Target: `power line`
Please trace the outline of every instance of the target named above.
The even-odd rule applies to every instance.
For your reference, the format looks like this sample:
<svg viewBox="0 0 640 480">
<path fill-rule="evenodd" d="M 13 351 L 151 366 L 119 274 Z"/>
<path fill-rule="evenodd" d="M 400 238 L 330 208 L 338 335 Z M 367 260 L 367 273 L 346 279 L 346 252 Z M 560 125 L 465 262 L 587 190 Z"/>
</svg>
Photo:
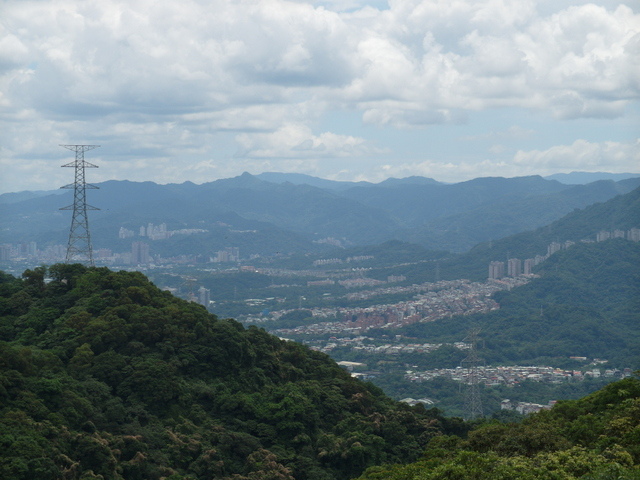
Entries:
<svg viewBox="0 0 640 480">
<path fill-rule="evenodd" d="M 69 263 L 73 262 L 86 263 L 91 266 L 94 265 L 90 235 L 87 212 L 89 210 L 99 210 L 98 208 L 88 205 L 86 201 L 86 189 L 98 189 L 99 187 L 85 183 L 85 168 L 98 168 L 98 166 L 85 161 L 84 158 L 84 152 L 100 147 L 98 145 L 59 145 L 75 152 L 75 160 L 61 167 L 73 167 L 75 171 L 74 183 L 61 187 L 62 189 L 74 189 L 74 200 L 72 205 L 60 208 L 60 210 L 73 210 L 65 263 Z"/>
</svg>

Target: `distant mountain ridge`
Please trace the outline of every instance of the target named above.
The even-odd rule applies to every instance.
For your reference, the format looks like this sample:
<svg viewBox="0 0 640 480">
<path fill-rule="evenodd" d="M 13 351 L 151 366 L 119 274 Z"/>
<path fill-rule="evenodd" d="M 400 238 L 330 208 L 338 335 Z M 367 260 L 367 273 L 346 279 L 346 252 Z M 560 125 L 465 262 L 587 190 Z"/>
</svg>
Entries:
<svg viewBox="0 0 640 480">
<path fill-rule="evenodd" d="M 386 186 L 402 184 L 440 184 L 442 183 L 430 178 L 418 176 L 413 176 L 399 179 L 395 178 L 389 178 L 381 182 L 377 183 L 362 181 L 356 182 L 328 180 L 303 174 L 293 173 L 266 172 L 256 175 L 256 177 L 269 182 L 276 183 L 283 183 L 287 182 L 298 185 L 303 184 L 340 191 L 353 187 L 382 186 Z"/>
<path fill-rule="evenodd" d="M 367 182 L 360 182 L 338 181 L 324 179 L 304 174 L 294 173 L 265 172 L 255 176 L 258 178 L 268 182 L 280 184 L 281 183 L 290 183 L 296 185 L 304 184 L 320 188 L 324 188 L 332 190 L 341 190 L 357 186 L 374 185 L 373 183 Z"/>
<path fill-rule="evenodd" d="M 99 184 L 100 189 L 89 192 L 87 202 L 101 209 L 89 214 L 95 248 L 122 249 L 126 243 L 117 238 L 118 228 L 123 227 L 137 231 L 141 225 L 166 223 L 170 229 L 196 228 L 210 231 L 198 237 L 153 243 L 154 252 L 170 255 L 183 247 L 185 253 L 209 255 L 221 247 L 241 244 L 244 252 L 266 255 L 278 252 L 314 251 L 320 248 L 317 242 L 330 237 L 344 246 L 373 245 L 392 240 L 416 243 L 430 249 L 463 252 L 481 242 L 537 228 L 560 218 L 571 211 L 626 193 L 640 185 L 640 177 L 617 181 L 605 180 L 583 185 L 567 185 L 537 176 L 509 178 L 495 177 L 480 178 L 455 184 L 443 184 L 421 176 L 389 180 L 376 184 L 361 182 L 334 182 L 297 174 L 263 174 L 256 176 L 246 173 L 239 176 L 198 185 L 190 182 L 162 185 L 150 182 L 110 181 Z M 0 243 L 36 241 L 40 244 L 65 243 L 70 218 L 58 208 L 72 203 L 72 192 L 54 192 L 37 196 L 27 195 L 21 201 L 11 194 L 0 195 Z M 256 232 L 239 236 L 238 231 Z"/>
<path fill-rule="evenodd" d="M 57 193 L 62 195 L 62 191 L 23 191 L 19 192 L 15 192 L 0 194 L 0 204 L 8 204 L 20 202 L 25 201 L 31 199 L 49 195 Z"/>
<path fill-rule="evenodd" d="M 640 177 L 640 173 L 618 173 L 596 172 L 574 172 L 568 173 L 559 173 L 543 177 L 546 179 L 558 181 L 565 184 L 586 184 L 600 180 L 610 180 L 617 181 Z"/>
</svg>

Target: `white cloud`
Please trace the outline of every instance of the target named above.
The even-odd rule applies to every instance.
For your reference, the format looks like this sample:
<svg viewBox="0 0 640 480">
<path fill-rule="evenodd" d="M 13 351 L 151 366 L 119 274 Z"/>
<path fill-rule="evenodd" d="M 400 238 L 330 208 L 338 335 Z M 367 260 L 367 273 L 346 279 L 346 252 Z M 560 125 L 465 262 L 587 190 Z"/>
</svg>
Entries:
<svg viewBox="0 0 640 480">
<path fill-rule="evenodd" d="M 274 132 L 266 133 L 247 133 L 239 134 L 236 138 L 242 150 L 236 155 L 241 158 L 317 158 L 354 157 L 371 154 L 382 153 L 382 151 L 368 144 L 364 139 L 351 136 L 339 135 L 329 132 L 325 132 L 319 135 L 314 135 L 310 129 L 299 124 L 286 124 Z"/>
<path fill-rule="evenodd" d="M 478 141 L 488 140 L 492 141 L 499 140 L 518 140 L 530 138 L 535 134 L 535 130 L 524 128 L 518 125 L 511 125 L 507 130 L 492 131 L 478 135 L 460 137 L 460 140 L 467 141 Z"/>
<path fill-rule="evenodd" d="M 640 165 L 640 138 L 633 143 L 624 143 L 612 142 L 594 143 L 583 140 L 576 140 L 573 144 L 555 146 L 543 151 L 536 150 L 530 151 L 518 151 L 513 160 L 514 165 L 518 167 L 524 167 L 533 172 L 553 173 L 557 172 L 586 171 L 594 172 L 601 171 L 608 171 L 613 173 L 636 172 Z"/>
<path fill-rule="evenodd" d="M 487 108 L 503 103 L 551 110 L 561 96 L 575 96 L 585 102 L 616 97 L 619 101 L 637 97 L 640 16 L 622 5 L 613 11 L 591 4 L 573 6 L 544 18 L 536 12 L 535 2 L 522 0 L 416 1 L 391 2 L 390 9 L 363 18 L 353 14 L 341 14 L 307 4 L 272 0 L 261 2 L 124 2 L 94 0 L 85 2 L 9 2 L 0 48 L 0 58 L 35 73 L 19 93 L 37 107 L 48 107 L 58 114 L 77 114 L 68 104 L 92 105 L 100 115 L 106 109 L 134 111 L 145 114 L 209 111 L 241 101 L 295 103 L 296 92 L 341 99 L 363 109 L 383 108 L 386 101 L 405 100 L 407 109 Z M 402 109 L 390 109 L 390 116 L 403 115 Z"/>
<path fill-rule="evenodd" d="M 18 37 L 8 32 L 0 26 L 0 70 L 5 70 L 25 63 L 28 59 L 28 48 L 22 43 Z"/>
<path fill-rule="evenodd" d="M 321 123 L 326 115 L 358 114 L 365 126 L 378 126 L 389 138 L 396 129 L 420 129 L 433 124 L 458 124 L 471 112 L 510 107 L 538 113 L 554 122 L 582 118 L 607 119 L 627 115 L 629 104 L 636 105 L 640 96 L 640 14 L 612 0 L 602 0 L 587 4 L 576 0 L 393 0 L 389 2 L 357 0 L 289 1 L 184 0 L 179 2 L 106 0 L 59 1 L 6 0 L 0 8 L 0 155 L 10 163 L 35 157 L 58 159 L 57 143 L 108 143 L 120 154 L 147 161 L 158 160 L 154 179 L 174 174 L 173 168 L 188 172 L 197 164 L 212 175 L 219 174 L 205 167 L 218 160 L 220 142 L 237 165 L 282 170 L 298 164 L 276 162 L 385 155 L 384 142 L 374 144 L 362 133 Z M 414 152 L 421 169 L 434 169 L 421 152 Z M 498 151 L 504 139 L 494 137 L 494 151 Z"/>
<path fill-rule="evenodd" d="M 546 17 L 538 16 L 533 2 L 482 1 L 472 2 L 415 2 L 392 3 L 392 9 L 383 16 L 390 21 L 384 30 L 375 30 L 374 40 L 365 37 L 361 42 L 360 55 L 368 59 L 370 66 L 348 91 L 366 112 L 376 111 L 365 118 L 380 124 L 403 124 L 393 118 L 406 118 L 409 110 L 441 111 L 455 108 L 482 110 L 495 107 L 514 106 L 546 111 L 561 118 L 620 116 L 628 101 L 640 97 L 640 17 L 627 6 L 619 6 L 613 11 L 591 4 L 570 7 Z M 408 101 L 405 108 L 389 107 L 389 100 L 399 98 Z M 448 121 L 444 114 L 439 121 Z"/>
</svg>

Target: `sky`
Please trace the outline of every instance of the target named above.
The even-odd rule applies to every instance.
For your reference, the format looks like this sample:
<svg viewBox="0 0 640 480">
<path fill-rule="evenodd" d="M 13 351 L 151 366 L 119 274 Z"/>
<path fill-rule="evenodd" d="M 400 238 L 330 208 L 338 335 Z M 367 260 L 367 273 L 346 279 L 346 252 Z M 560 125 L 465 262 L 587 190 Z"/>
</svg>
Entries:
<svg viewBox="0 0 640 480">
<path fill-rule="evenodd" d="M 394 0 L 388 2 L 357 0 L 296 1 L 148 0 L 1 0 L 0 5 L 0 193 L 27 190 L 52 190 L 74 181 L 71 170 L 60 166 L 74 160 L 73 154 L 60 144 L 100 144 L 84 158 L 100 168 L 87 170 L 87 182 L 95 183 L 112 179 L 163 183 L 206 182 L 252 172 L 295 172 L 336 180 L 379 182 L 390 177 L 425 176 L 449 183 L 487 176 L 509 177 L 573 172 L 640 172 L 640 17 L 638 0 L 585 2 L 566 0 Z"/>
</svg>

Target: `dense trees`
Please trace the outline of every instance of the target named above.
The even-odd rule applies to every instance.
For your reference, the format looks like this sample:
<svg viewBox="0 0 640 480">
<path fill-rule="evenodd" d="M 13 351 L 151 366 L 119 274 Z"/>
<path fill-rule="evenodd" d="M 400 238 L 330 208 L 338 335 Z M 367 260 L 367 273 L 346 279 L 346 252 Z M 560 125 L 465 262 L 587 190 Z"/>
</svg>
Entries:
<svg viewBox="0 0 640 480">
<path fill-rule="evenodd" d="M 375 387 L 354 380 L 325 355 L 272 336 L 254 326 L 247 329 L 235 321 L 218 319 L 198 304 L 184 302 L 156 288 L 141 274 L 72 265 L 56 265 L 26 271 L 21 279 L 0 273 L 0 477 L 16 479 L 91 478 L 118 479 L 190 478 L 279 479 L 341 479 L 359 475 L 363 469 L 379 463 L 414 460 L 432 436 L 465 428 L 441 417 L 438 412 L 396 404 Z"/>
<path fill-rule="evenodd" d="M 442 480 L 463 479 L 492 480 L 498 479 L 565 480 L 598 480 L 615 479 L 636 480 L 640 478 L 640 379 L 629 378 L 609 385 L 597 392 L 579 400 L 561 402 L 552 409 L 529 417 L 520 423 L 504 424 L 489 422 L 480 425 L 469 433 L 466 439 L 445 435 L 432 438 L 419 462 L 406 465 L 389 465 L 370 468 L 360 480 Z"/>
<path fill-rule="evenodd" d="M 634 378 L 615 383 L 579 401 L 560 402 L 555 408 L 513 424 L 489 421 L 474 428 L 460 420 L 443 418 L 438 411 L 394 403 L 373 385 L 354 380 L 325 355 L 270 335 L 262 330 L 212 316 L 200 305 L 184 302 L 156 288 L 143 274 L 72 265 L 56 265 L 27 270 L 20 279 L 0 272 L 0 477 L 15 479 L 203 479 L 218 478 L 227 480 L 288 479 L 330 480 L 356 477 L 369 467 L 362 479 L 575 479 L 640 478 L 640 381 Z M 582 252 L 602 259 L 603 295 L 624 297 L 630 293 L 616 288 L 616 274 L 606 269 L 613 263 L 595 245 Z M 543 299 L 549 305 L 572 312 L 558 287 Z M 626 318 L 613 299 L 597 306 L 615 312 L 616 318 Z M 537 316 L 548 336 L 560 327 Z M 502 303 L 517 305 L 515 291 L 504 294 Z M 558 262 L 571 263 L 571 257 L 557 256 Z M 551 264 L 550 282 L 559 275 Z M 569 279 L 582 274 L 578 269 Z"/>
</svg>

